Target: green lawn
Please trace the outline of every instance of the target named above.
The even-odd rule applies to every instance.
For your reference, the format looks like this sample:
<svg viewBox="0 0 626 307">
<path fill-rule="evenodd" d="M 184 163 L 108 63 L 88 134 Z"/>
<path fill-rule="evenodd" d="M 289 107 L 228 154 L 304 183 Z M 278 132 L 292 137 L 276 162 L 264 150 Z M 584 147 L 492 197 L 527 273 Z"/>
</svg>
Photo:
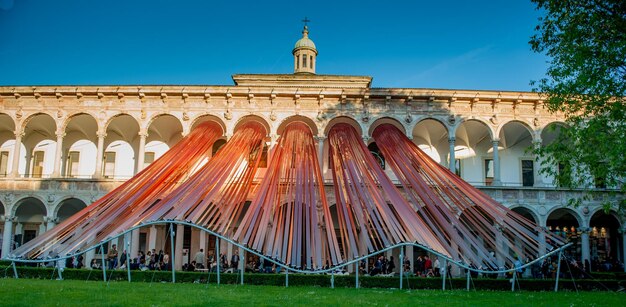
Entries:
<svg viewBox="0 0 626 307">
<path fill-rule="evenodd" d="M 211 306 L 215 305 L 260 306 L 336 305 L 345 306 L 459 306 L 620 306 L 626 298 L 625 293 L 603 292 L 537 292 L 455 291 L 425 290 L 369 289 L 300 287 L 252 286 L 189 284 L 111 282 L 108 286 L 102 282 L 67 280 L 62 281 L 0 278 L 0 305 L 7 306 L 169 306 Z"/>
</svg>

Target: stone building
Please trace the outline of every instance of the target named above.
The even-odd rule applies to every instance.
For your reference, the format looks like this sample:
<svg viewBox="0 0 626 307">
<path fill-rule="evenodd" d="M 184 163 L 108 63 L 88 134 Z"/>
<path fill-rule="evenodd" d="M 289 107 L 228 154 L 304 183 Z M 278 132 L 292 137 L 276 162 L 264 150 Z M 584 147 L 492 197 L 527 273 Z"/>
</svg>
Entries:
<svg viewBox="0 0 626 307">
<path fill-rule="evenodd" d="M 3 257 L 11 249 L 39 235 L 106 194 L 151 163 L 203 121 L 216 121 L 227 132 L 214 146 L 214 152 L 229 139 L 239 124 L 252 120 L 261 121 L 270 132 L 266 139 L 267 149 L 272 147 L 286 124 L 300 119 L 309 125 L 319 144 L 320 167 L 326 181 L 329 204 L 333 204 L 332 176 L 328 168 L 327 132 L 336 123 L 348 123 L 360 131 L 364 142 L 384 167 L 384 160 L 370 134 L 381 123 L 393 123 L 431 157 L 495 199 L 549 231 L 557 231 L 576 243 L 569 252 L 578 259 L 623 259 L 626 254 L 626 230 L 623 217 L 602 211 L 601 203 L 617 199 L 604 187 L 598 186 L 596 198 L 577 208 L 567 207 L 567 201 L 582 192 L 555 187 L 552 179 L 539 173 L 539 158 L 532 155 L 527 149 L 553 140 L 564 118 L 545 110 L 540 94 L 525 92 L 413 88 L 372 88 L 372 76 L 316 75 L 318 52 L 305 27 L 302 38 L 294 45 L 294 74 L 238 74 L 232 76 L 235 85 L 203 86 L 171 85 L 155 86 L 0 86 L 0 223 Z M 139 230 L 133 235 L 132 256 L 139 250 L 167 248 L 164 229 L 153 227 Z M 204 235 L 181 226 L 178 230 L 184 232 L 183 240 L 176 240 L 177 253 L 193 254 L 202 246 L 211 252 L 215 243 Z M 394 173 L 387 168 L 387 175 L 395 181 Z M 257 180 L 264 175 L 260 169 Z"/>
</svg>

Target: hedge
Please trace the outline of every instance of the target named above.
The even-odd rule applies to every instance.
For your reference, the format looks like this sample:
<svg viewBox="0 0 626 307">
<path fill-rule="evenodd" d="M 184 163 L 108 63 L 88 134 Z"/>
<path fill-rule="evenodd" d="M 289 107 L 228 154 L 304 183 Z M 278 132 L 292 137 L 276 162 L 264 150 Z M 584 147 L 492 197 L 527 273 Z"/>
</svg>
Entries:
<svg viewBox="0 0 626 307">
<path fill-rule="evenodd" d="M 610 279 L 581 279 L 573 281 L 562 277 L 559 282 L 559 289 L 570 290 L 617 290 L 626 286 L 626 280 Z M 308 286 L 331 287 L 331 276 L 322 274 L 289 274 L 289 286 Z M 244 285 L 264 285 L 285 286 L 285 274 L 245 273 L 244 278 Z M 509 291 L 511 290 L 511 281 L 507 279 L 473 278 L 470 285 L 471 289 Z M 369 288 L 399 288 L 399 277 L 366 276 L 359 276 L 360 287 Z M 136 282 L 172 282 L 172 271 L 136 271 L 131 271 L 131 281 Z M 55 279 L 59 276 L 52 268 L 17 266 L 18 278 L 45 279 Z M 176 271 L 176 282 L 185 283 L 217 283 L 217 277 L 215 273 L 190 272 Z M 404 289 L 442 289 L 442 278 L 426 278 L 410 277 L 404 279 L 403 284 Z M 65 269 L 63 273 L 63 279 L 103 281 L 102 270 L 77 269 Z M 519 289 L 529 291 L 554 291 L 555 281 L 550 279 L 518 279 Z M 355 287 L 355 276 L 337 275 L 334 279 L 334 287 Z M 466 289 L 466 278 L 453 278 L 446 281 L 446 289 Z M 107 278 L 112 281 L 127 281 L 127 271 L 123 270 L 107 271 Z M 222 273 L 219 281 L 224 284 L 236 284 L 240 282 L 240 274 Z M 13 269 L 8 265 L 4 270 L 5 277 L 13 278 Z"/>
</svg>

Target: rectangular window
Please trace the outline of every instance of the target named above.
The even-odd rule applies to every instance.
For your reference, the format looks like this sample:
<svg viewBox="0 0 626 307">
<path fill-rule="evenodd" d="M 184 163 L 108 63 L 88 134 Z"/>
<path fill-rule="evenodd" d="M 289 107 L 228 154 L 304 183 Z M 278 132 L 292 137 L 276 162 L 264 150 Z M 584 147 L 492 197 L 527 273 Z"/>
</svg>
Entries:
<svg viewBox="0 0 626 307">
<path fill-rule="evenodd" d="M 0 152 L 0 177 L 6 177 L 8 173 L 8 162 L 9 152 L 7 151 L 4 151 Z"/>
<path fill-rule="evenodd" d="M 144 156 L 144 168 L 148 166 L 152 163 L 154 162 L 155 158 L 155 153 L 153 152 L 146 152 Z"/>
<path fill-rule="evenodd" d="M 493 159 L 485 159 L 484 162 L 485 185 L 488 186 L 492 185 L 494 177 L 494 166 Z"/>
<path fill-rule="evenodd" d="M 299 69 L 300 63 L 300 57 L 298 56 L 296 56 L 296 68 Z"/>
<path fill-rule="evenodd" d="M 461 167 L 461 159 L 455 159 L 455 174 L 460 177 L 462 176 Z"/>
<path fill-rule="evenodd" d="M 67 171 L 67 176 L 71 178 L 75 177 L 79 175 L 79 161 L 80 153 L 77 151 L 70 151 L 68 155 L 68 160 L 67 167 L 68 173 Z"/>
<path fill-rule="evenodd" d="M 524 186 L 534 186 L 534 161 L 532 160 L 522 160 L 521 162 L 522 184 Z"/>
<path fill-rule="evenodd" d="M 35 151 L 33 157 L 32 177 L 35 178 L 41 178 L 43 173 L 44 157 L 45 152 L 43 151 Z"/>
<path fill-rule="evenodd" d="M 312 54 L 309 59 L 310 59 L 310 67 L 313 68 L 313 59 Z"/>
<path fill-rule="evenodd" d="M 36 237 L 37 235 L 37 231 L 35 230 L 24 230 L 23 242 L 20 244 L 24 244 L 30 241 Z"/>
<path fill-rule="evenodd" d="M 104 157 L 104 177 L 107 178 L 113 178 L 115 173 L 115 167 L 116 153 L 114 152 L 105 152 Z"/>
<path fill-rule="evenodd" d="M 307 66 L 307 58 L 306 54 L 303 54 L 302 59 L 303 57 L 303 68 L 306 68 Z"/>
</svg>

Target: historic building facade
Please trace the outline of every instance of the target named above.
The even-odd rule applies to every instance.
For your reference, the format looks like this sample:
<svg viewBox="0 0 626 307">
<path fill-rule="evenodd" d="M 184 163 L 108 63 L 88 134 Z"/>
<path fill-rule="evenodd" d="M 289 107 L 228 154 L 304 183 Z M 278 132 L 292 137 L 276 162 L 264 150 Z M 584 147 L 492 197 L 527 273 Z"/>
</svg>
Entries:
<svg viewBox="0 0 626 307">
<path fill-rule="evenodd" d="M 371 76 L 316 75 L 317 50 L 306 29 L 294 49 L 294 74 L 268 75 L 233 75 L 234 86 L 0 86 L 0 227 L 2 234 L 2 254 L 44 232 L 101 197 L 151 163 L 203 121 L 215 121 L 225 129 L 223 140 L 216 143 L 214 150 L 227 141 L 241 123 L 253 120 L 263 123 L 270 132 L 267 136 L 267 148 L 271 149 L 286 124 L 299 119 L 309 125 L 318 142 L 320 164 L 327 186 L 329 204 L 334 202 L 326 139 L 329 128 L 338 123 L 349 123 L 361 133 L 363 140 L 384 167 L 384 160 L 371 136 L 374 129 L 382 123 L 393 123 L 435 160 L 508 207 L 524 215 L 549 231 L 557 231 L 576 243 L 570 252 L 579 259 L 623 259 L 626 254 L 626 231 L 623 218 L 613 212 L 606 214 L 600 206 L 603 202 L 616 200 L 614 195 L 599 187 L 596 198 L 577 208 L 567 207 L 567 201 L 582 192 L 555 187 L 551 178 L 539 173 L 540 159 L 529 152 L 528 148 L 552 141 L 564 119 L 545 110 L 542 95 L 526 92 L 405 88 L 373 88 Z M 133 238 L 133 251 L 165 247 L 162 229 L 152 228 L 139 231 Z M 177 250 L 187 249 L 192 255 L 201 245 L 211 250 L 211 243 L 204 235 L 189 231 L 185 240 L 177 240 Z M 386 169 L 390 179 L 395 180 L 393 171 Z M 263 170 L 256 176 L 262 179 Z"/>
</svg>

